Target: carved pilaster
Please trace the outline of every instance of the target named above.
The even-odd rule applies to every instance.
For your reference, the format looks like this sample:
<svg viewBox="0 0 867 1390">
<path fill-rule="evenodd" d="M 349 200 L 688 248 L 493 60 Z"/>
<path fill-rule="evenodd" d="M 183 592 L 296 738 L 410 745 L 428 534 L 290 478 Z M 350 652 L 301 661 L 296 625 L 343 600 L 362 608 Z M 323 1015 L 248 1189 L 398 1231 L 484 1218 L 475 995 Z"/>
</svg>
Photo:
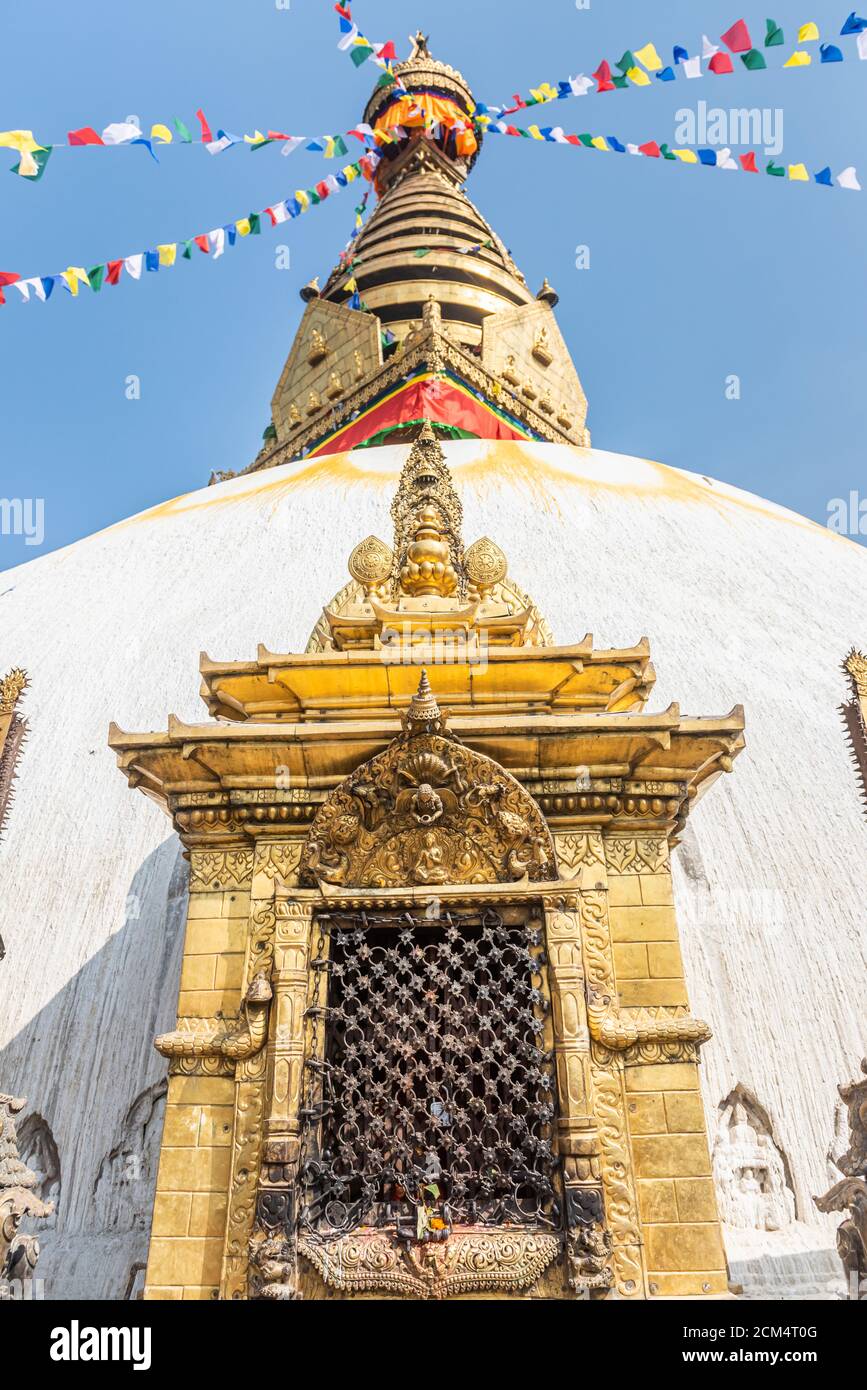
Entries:
<svg viewBox="0 0 867 1390">
<path fill-rule="evenodd" d="M 577 1292 L 610 1287 L 614 1280 L 608 1260 L 612 1241 L 605 1225 L 601 1179 L 599 1138 L 591 1107 L 590 1040 L 587 1021 L 579 912 L 562 900 L 546 901 L 546 938 L 553 1017 L 559 1102 L 558 1147 L 562 1158 L 570 1288 Z"/>
<path fill-rule="evenodd" d="M 602 1178 L 606 1216 L 612 1240 L 612 1256 L 617 1293 L 623 1297 L 641 1297 L 643 1293 L 641 1238 L 627 1126 L 622 1056 L 591 1040 L 590 1072 L 593 1095 L 593 1109 L 600 1128 Z M 586 889 L 580 893 L 582 940 L 588 999 L 599 998 L 609 1003 L 616 997 L 611 948 L 607 889 Z"/>
<path fill-rule="evenodd" d="M 272 1049 L 270 1044 L 251 1060 L 239 1062 L 235 1074 L 235 1105 L 232 1160 L 221 1290 L 223 1299 L 247 1299 L 249 1246 L 254 1224 L 266 1118 L 266 1081 Z M 251 897 L 244 970 L 245 984 L 259 974 L 271 980 L 273 997 L 270 1013 L 270 1031 L 272 1040 L 276 1032 L 280 1001 L 273 978 L 277 919 L 274 900 L 274 882 L 281 874 L 293 878 L 300 856 L 300 844 L 296 841 L 279 842 L 268 840 L 258 844 L 250 854 Z"/>
</svg>

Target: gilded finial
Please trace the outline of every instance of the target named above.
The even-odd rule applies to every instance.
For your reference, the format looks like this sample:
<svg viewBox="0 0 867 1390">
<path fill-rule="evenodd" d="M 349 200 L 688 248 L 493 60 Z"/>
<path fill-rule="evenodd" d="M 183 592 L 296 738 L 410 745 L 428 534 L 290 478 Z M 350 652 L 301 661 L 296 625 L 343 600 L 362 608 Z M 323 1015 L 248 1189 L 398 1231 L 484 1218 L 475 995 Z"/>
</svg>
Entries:
<svg viewBox="0 0 867 1390">
<path fill-rule="evenodd" d="M 428 46 L 429 36 L 425 35 L 419 28 L 414 36 L 410 35 L 409 40 L 412 47 L 408 61 L 411 61 L 419 57 L 431 57 Z"/>
<path fill-rule="evenodd" d="M 430 686 L 426 669 L 422 668 L 417 692 L 412 696 L 409 706 L 402 719 L 404 731 L 411 737 L 433 732 L 445 732 L 445 720 Z"/>
<path fill-rule="evenodd" d="M 547 303 L 553 310 L 559 302 L 559 296 L 545 277 L 542 284 L 536 296 L 537 300 Z"/>
</svg>

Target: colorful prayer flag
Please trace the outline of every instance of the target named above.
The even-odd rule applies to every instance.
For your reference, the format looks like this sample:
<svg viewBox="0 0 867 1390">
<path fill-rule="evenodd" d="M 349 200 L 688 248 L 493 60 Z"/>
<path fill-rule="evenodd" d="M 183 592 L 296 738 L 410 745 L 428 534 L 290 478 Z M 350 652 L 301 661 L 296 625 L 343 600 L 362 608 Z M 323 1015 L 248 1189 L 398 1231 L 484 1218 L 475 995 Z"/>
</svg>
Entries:
<svg viewBox="0 0 867 1390">
<path fill-rule="evenodd" d="M 734 23 L 720 38 L 732 52 L 741 53 L 750 50 L 753 46 L 746 23 L 742 18 Z"/>
</svg>

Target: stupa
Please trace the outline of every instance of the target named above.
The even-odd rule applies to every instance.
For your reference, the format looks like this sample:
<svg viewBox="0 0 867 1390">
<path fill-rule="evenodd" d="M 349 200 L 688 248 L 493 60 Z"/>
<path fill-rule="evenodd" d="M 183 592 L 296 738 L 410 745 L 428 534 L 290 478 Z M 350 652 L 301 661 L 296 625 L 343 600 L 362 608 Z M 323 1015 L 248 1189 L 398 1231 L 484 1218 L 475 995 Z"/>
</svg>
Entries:
<svg viewBox="0 0 867 1390">
<path fill-rule="evenodd" d="M 248 468 L 4 575 L 1 669 L 26 668 L 28 741 L 16 744 L 17 786 L 0 847 L 3 1012 L 0 1086 L 30 1098 L 21 1161 L 35 1154 L 57 1209 L 38 1266 L 49 1297 L 250 1298 L 643 1298 L 835 1292 L 834 1219 L 816 1209 L 835 1135 L 837 1092 L 864 1053 L 863 863 L 863 549 L 776 505 L 703 476 L 590 448 L 585 393 L 556 319 L 557 295 L 546 280 L 536 295 L 463 189 L 483 139 L 468 82 L 417 39 L 364 112 L 377 137 L 376 208 L 350 255 L 304 290 L 305 310 L 276 389 L 265 446 Z"/>
</svg>

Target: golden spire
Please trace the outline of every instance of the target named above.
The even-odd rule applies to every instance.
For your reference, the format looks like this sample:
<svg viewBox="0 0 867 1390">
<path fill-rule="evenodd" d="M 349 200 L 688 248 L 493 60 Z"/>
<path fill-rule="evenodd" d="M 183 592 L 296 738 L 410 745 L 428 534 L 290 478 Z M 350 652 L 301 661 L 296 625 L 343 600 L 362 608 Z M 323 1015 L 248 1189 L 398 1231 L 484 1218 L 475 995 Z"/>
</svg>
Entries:
<svg viewBox="0 0 867 1390">
<path fill-rule="evenodd" d="M 412 697 L 408 708 L 402 718 L 404 733 L 412 737 L 428 733 L 445 731 L 445 720 L 430 686 L 426 669 L 422 668 L 421 675 L 417 691 Z"/>
</svg>

